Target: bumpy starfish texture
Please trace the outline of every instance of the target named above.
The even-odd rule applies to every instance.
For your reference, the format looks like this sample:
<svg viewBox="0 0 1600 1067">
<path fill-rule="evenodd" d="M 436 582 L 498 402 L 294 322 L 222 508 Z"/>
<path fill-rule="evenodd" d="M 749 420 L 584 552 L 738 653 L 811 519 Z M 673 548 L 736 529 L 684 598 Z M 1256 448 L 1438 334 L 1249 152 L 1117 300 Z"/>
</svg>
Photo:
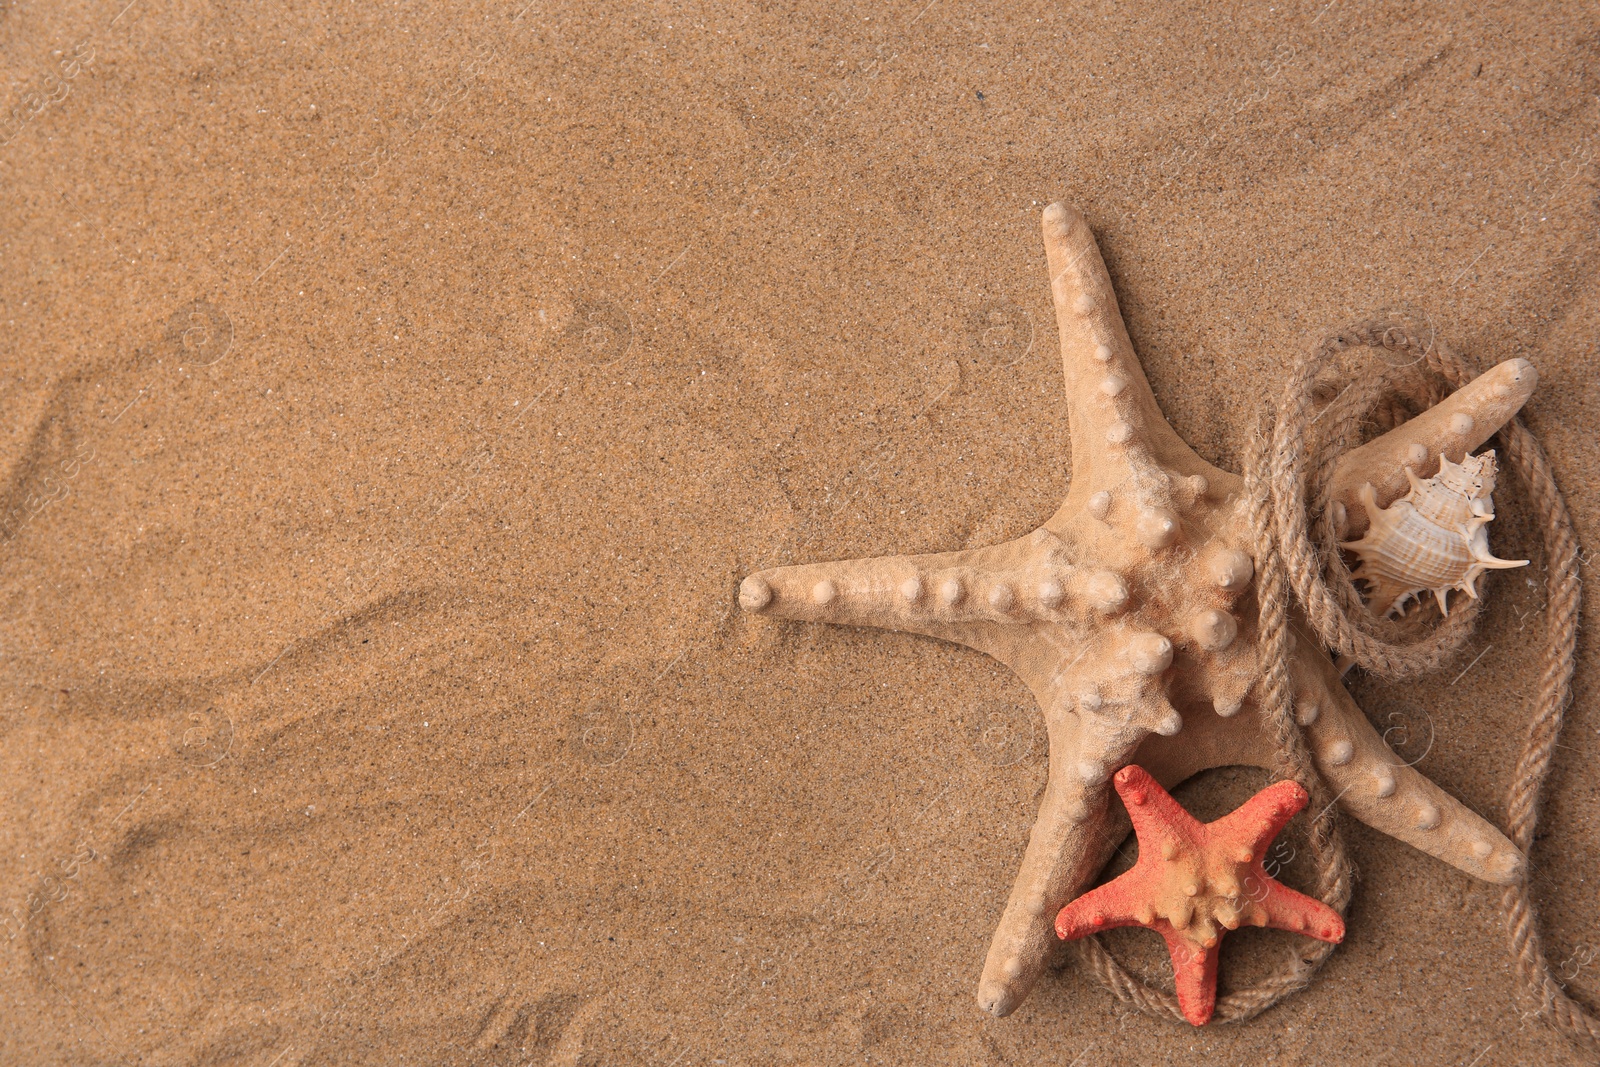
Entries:
<svg viewBox="0 0 1600 1067">
<path fill-rule="evenodd" d="M 1267 873 L 1262 863 L 1267 847 L 1309 797 L 1295 781 L 1275 782 L 1226 817 L 1203 825 L 1192 817 L 1141 767 L 1125 766 L 1112 780 L 1131 818 L 1139 844 L 1139 856 L 1134 868 L 1068 904 L 1057 916 L 1054 929 L 1063 940 L 1073 940 L 1113 927 L 1139 925 L 1162 934 L 1171 955 L 1179 1007 L 1190 1024 L 1203 1025 L 1211 1018 L 1215 1004 L 1218 956 L 1222 932 L 1250 924 L 1301 933 L 1335 944 L 1343 939 L 1345 928 L 1341 917 L 1325 904 L 1282 885 Z"/>
<path fill-rule="evenodd" d="M 1099 872 L 1129 827 L 1106 782 L 1116 770 L 1136 760 L 1168 788 L 1206 768 L 1231 765 L 1273 766 L 1271 732 L 1251 695 L 1259 671 L 1253 552 L 1242 479 L 1199 458 L 1164 420 L 1131 346 L 1104 263 L 1087 224 L 1075 210 L 1054 203 L 1042 218 L 1061 341 L 1072 447 L 1071 482 L 1064 504 L 1041 528 L 1006 544 L 964 551 L 782 567 L 748 576 L 738 594 L 744 610 L 780 617 L 917 632 L 979 649 L 1011 667 L 1028 684 L 1043 712 L 1050 746 L 1048 784 L 1017 878 L 989 950 L 977 993 L 980 1005 L 998 1016 L 1015 1010 L 1059 948 L 1052 916 Z M 1299 641 L 1290 661 L 1298 715 L 1319 768 L 1353 816 L 1479 878 L 1506 885 L 1516 878 L 1524 858 L 1497 830 L 1394 755 L 1347 693 L 1331 660 L 1308 641 Z M 1515 359 L 1492 370 L 1426 412 L 1348 454 L 1336 467 L 1335 498 L 1344 508 L 1344 530 L 1358 535 L 1368 519 L 1355 493 L 1366 482 L 1386 504 L 1407 490 L 1407 469 L 1441 453 L 1460 459 L 1514 414 L 1534 387 L 1533 366 Z"/>
</svg>

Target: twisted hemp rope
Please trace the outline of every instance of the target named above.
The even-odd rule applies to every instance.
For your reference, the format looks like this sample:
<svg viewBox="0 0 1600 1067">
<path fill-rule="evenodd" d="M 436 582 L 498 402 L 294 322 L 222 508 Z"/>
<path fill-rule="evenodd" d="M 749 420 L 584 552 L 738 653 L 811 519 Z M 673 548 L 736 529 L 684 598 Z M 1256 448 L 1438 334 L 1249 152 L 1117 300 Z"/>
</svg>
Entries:
<svg viewBox="0 0 1600 1067">
<path fill-rule="evenodd" d="M 1323 645 L 1384 679 L 1400 679 L 1435 672 L 1457 652 L 1472 632 L 1481 602 L 1472 599 L 1430 628 L 1420 623 L 1437 615 L 1419 613 L 1403 623 L 1380 619 L 1366 609 L 1338 550 L 1328 499 L 1336 458 L 1358 444 L 1363 426 L 1374 421 L 1386 429 L 1406 417 L 1402 400 L 1429 407 L 1476 376 L 1476 369 L 1449 347 L 1403 323 L 1369 322 L 1342 329 L 1296 359 L 1276 409 L 1265 411 L 1252 438 L 1244 480 L 1257 539 L 1257 589 L 1263 650 L 1258 697 L 1275 733 L 1278 775 L 1298 781 L 1311 795 L 1310 851 L 1316 866 L 1316 895 L 1342 915 L 1351 899 L 1353 870 L 1336 823 L 1334 800 L 1316 770 L 1293 712 L 1288 667 L 1291 595 Z M 1518 418 L 1497 434 L 1506 460 L 1525 484 L 1543 535 L 1547 570 L 1546 643 L 1534 709 L 1508 797 L 1508 837 L 1527 855 L 1533 842 L 1540 788 L 1546 778 L 1571 692 L 1580 604 L 1577 542 L 1564 500 L 1539 441 Z M 1558 1029 L 1600 1059 L 1600 1020 L 1569 998 L 1551 974 L 1538 930 L 1526 872 L 1501 900 L 1521 990 Z M 1266 980 L 1217 999 L 1215 1022 L 1248 1020 L 1308 984 L 1335 946 L 1315 941 L 1294 951 Z M 1094 936 L 1073 943 L 1094 974 L 1119 999 L 1146 1014 L 1182 1021 L 1176 998 L 1131 976 Z M 1351 380 L 1321 411 L 1313 411 L 1338 357 L 1351 348 L 1383 353 L 1383 369 Z"/>
</svg>

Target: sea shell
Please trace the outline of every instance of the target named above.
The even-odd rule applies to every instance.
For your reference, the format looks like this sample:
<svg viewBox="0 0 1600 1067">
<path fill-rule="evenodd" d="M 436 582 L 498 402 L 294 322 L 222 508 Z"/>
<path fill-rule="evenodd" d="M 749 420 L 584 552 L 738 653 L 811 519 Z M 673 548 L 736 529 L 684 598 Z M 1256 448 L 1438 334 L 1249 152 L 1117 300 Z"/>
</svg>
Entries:
<svg viewBox="0 0 1600 1067">
<path fill-rule="evenodd" d="M 1494 519 L 1492 496 L 1496 471 L 1495 452 L 1491 450 L 1456 464 L 1441 455 L 1439 473 L 1423 480 L 1407 469 L 1411 490 L 1385 510 L 1379 508 L 1374 487 L 1366 483 L 1358 492 L 1372 523 L 1362 539 L 1342 544 L 1361 558 L 1353 576 L 1369 583 L 1369 603 L 1389 617 L 1400 613 L 1409 598 L 1431 589 L 1442 611 L 1448 614 L 1447 592 L 1455 588 L 1476 599 L 1475 581 L 1485 570 L 1524 567 L 1529 561 L 1510 561 L 1494 558 L 1488 547 L 1487 524 Z"/>
</svg>

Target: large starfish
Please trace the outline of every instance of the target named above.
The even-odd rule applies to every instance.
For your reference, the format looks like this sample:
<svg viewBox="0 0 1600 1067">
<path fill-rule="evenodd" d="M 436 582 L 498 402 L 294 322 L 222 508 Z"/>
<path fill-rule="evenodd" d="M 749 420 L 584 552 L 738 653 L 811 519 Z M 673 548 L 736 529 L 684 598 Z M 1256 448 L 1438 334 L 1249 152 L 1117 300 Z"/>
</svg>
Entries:
<svg viewBox="0 0 1600 1067">
<path fill-rule="evenodd" d="M 1255 570 L 1242 479 L 1195 455 L 1164 420 L 1131 346 L 1105 266 L 1088 225 L 1078 212 L 1059 202 L 1044 209 L 1043 226 L 1067 386 L 1073 469 L 1066 501 L 1040 529 L 1001 545 L 964 551 L 774 568 L 746 577 L 738 595 L 744 610 L 788 618 L 911 631 L 971 646 L 1010 666 L 1030 688 L 1043 711 L 1050 745 L 1048 784 L 1013 890 L 990 947 L 977 993 L 982 1008 L 1003 1017 L 1022 1001 L 1060 944 L 1051 923 L 1058 910 L 1093 878 L 1128 831 L 1127 815 L 1110 797 L 1107 779 L 1135 760 L 1168 788 L 1204 769 L 1227 765 L 1273 766 L 1270 733 L 1250 694 L 1259 671 L 1256 599 L 1246 594 Z M 1347 693 L 1326 653 L 1302 639 L 1290 659 L 1298 715 L 1319 768 L 1353 816 L 1480 879 L 1507 885 L 1518 876 L 1524 857 L 1499 831 L 1394 755 Z M 1346 509 L 1350 537 L 1367 525 L 1357 489 L 1369 481 L 1385 504 L 1408 489 L 1408 471 L 1443 453 L 1458 461 L 1519 410 L 1536 382 L 1531 364 L 1516 359 L 1499 365 L 1433 408 L 1342 457 L 1334 496 Z"/>
<path fill-rule="evenodd" d="M 1268 845 L 1310 798 L 1296 781 L 1276 781 L 1225 817 L 1204 825 L 1192 817 L 1142 768 L 1131 765 L 1118 771 L 1112 780 L 1132 820 L 1139 843 L 1138 861 L 1131 870 L 1069 903 L 1056 917 L 1056 934 L 1068 941 L 1118 926 L 1140 925 L 1160 933 L 1169 947 L 1179 1008 L 1190 1023 L 1203 1026 L 1213 1015 L 1221 934 L 1246 924 L 1296 932 L 1338 944 L 1346 932 L 1342 918 L 1327 905 L 1283 886 L 1266 871 L 1261 861 Z"/>
</svg>

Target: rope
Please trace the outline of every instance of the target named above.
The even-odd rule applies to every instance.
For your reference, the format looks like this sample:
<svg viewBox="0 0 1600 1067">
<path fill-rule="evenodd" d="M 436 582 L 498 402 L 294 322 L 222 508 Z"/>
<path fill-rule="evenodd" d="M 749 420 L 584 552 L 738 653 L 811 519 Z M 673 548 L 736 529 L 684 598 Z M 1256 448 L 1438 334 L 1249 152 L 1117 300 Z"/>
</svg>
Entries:
<svg viewBox="0 0 1600 1067">
<path fill-rule="evenodd" d="M 1312 797 L 1310 852 L 1316 867 L 1316 895 L 1343 916 L 1351 896 L 1354 872 L 1338 830 L 1334 806 L 1294 717 L 1288 667 L 1291 596 L 1323 645 L 1383 678 L 1398 679 L 1436 672 L 1460 649 L 1472 632 L 1481 603 L 1472 599 L 1442 621 L 1427 605 L 1403 623 L 1382 619 L 1367 610 L 1339 553 L 1329 499 L 1336 459 L 1357 445 L 1366 426 L 1388 429 L 1406 418 L 1405 401 L 1416 408 L 1429 407 L 1476 376 L 1466 360 L 1433 337 L 1425 343 L 1405 324 L 1373 321 L 1343 329 L 1295 359 L 1280 402 L 1262 414 L 1247 456 L 1245 486 L 1255 532 L 1262 675 L 1257 694 L 1275 739 L 1275 773 L 1300 783 Z M 1580 601 L 1577 543 L 1566 507 L 1539 442 L 1518 418 L 1498 432 L 1505 459 L 1520 475 L 1542 522 L 1549 581 L 1546 651 L 1535 709 L 1508 798 L 1508 836 L 1526 855 L 1533 841 L 1539 792 L 1550 766 L 1571 689 Z M 1600 1058 L 1600 1021 L 1569 998 L 1551 975 L 1539 935 L 1527 874 L 1504 893 L 1503 903 L 1521 990 L 1557 1028 Z M 1307 985 L 1335 946 L 1317 941 L 1293 952 L 1267 979 L 1217 999 L 1214 1022 L 1247 1020 Z M 1094 936 L 1073 943 L 1093 974 L 1121 1001 L 1148 1015 L 1182 1020 L 1175 996 L 1133 978 Z M 1351 349 L 1384 353 L 1384 368 L 1344 383 L 1335 366 L 1340 355 Z M 1339 390 L 1317 411 L 1318 398 Z"/>
</svg>

